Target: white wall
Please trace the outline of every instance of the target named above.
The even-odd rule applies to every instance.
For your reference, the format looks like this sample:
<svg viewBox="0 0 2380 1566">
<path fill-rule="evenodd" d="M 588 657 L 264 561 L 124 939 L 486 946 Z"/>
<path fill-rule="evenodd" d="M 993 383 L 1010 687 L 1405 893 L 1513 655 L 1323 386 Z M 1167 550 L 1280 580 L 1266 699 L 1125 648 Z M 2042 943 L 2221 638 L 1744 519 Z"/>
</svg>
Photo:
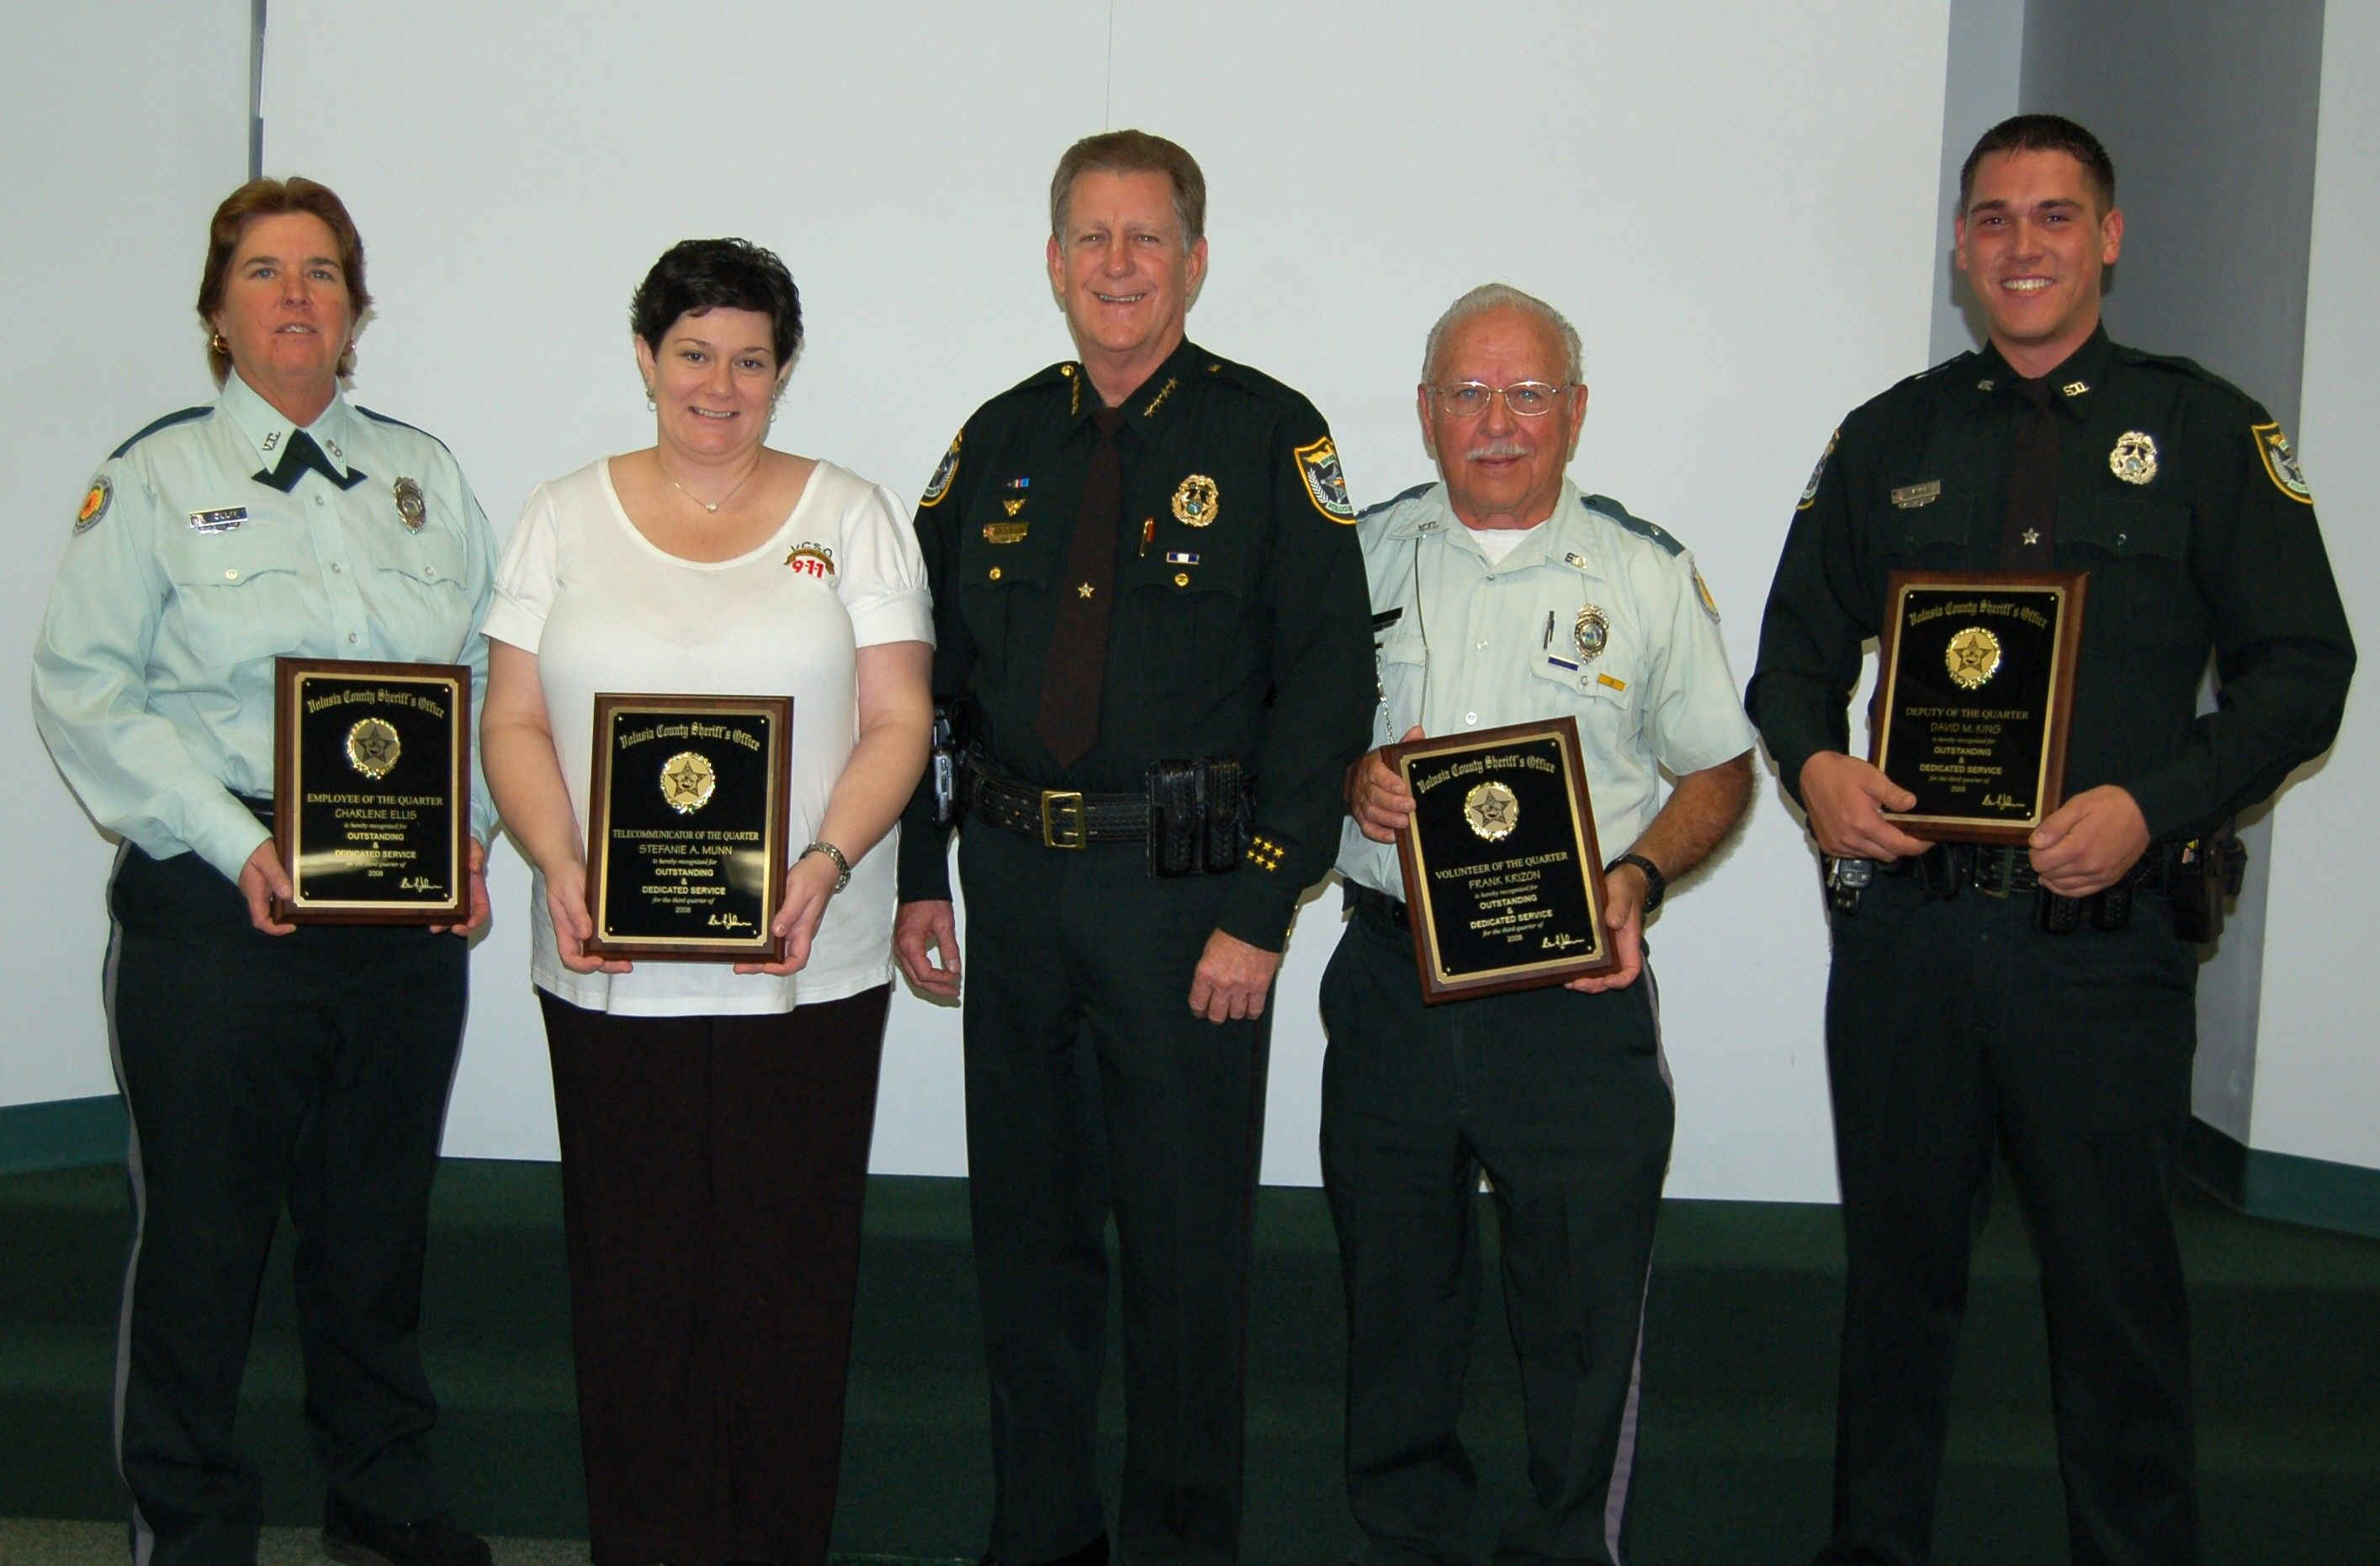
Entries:
<svg viewBox="0 0 2380 1566">
<path fill-rule="evenodd" d="M 2373 178 L 2373 150 L 2380 145 L 2380 107 L 2370 89 L 2380 78 L 2380 13 L 2367 6 L 2330 5 L 2321 36 L 2321 118 L 2315 159 L 2311 263 L 2304 313 L 2301 451 L 2324 517 L 2326 544 L 2365 660 L 2339 739 L 2319 771 L 2292 786 L 2276 815 L 2272 851 L 2275 894 L 2267 913 L 2253 1119 L 2247 1140 L 2256 1148 L 2380 1169 L 2380 1050 L 2375 1050 L 2371 897 L 2380 868 L 2368 783 L 2380 767 L 2371 662 L 2380 651 L 2380 539 L 2370 515 L 2380 488 L 2380 393 L 2371 368 L 2380 361 L 2380 325 L 2372 310 L 2373 279 L 2380 273 L 2380 186 Z"/>
<path fill-rule="evenodd" d="M 625 297 L 659 249 L 687 234 L 742 233 L 781 249 L 803 286 L 812 334 L 778 429 L 786 445 L 832 456 L 912 496 L 960 420 L 979 400 L 1070 350 L 1039 273 L 1048 168 L 1075 135 L 1141 123 L 1190 145 L 1210 176 L 1212 272 L 1193 335 L 1301 386 L 1331 418 L 1358 500 L 1378 499 L 1428 475 L 1409 410 L 1423 331 L 1456 292 L 1500 274 L 1563 306 L 1586 336 L 1595 401 L 1575 475 L 1686 539 L 1722 606 L 1738 676 L 1749 673 L 1760 607 L 1793 498 L 1840 412 L 1927 361 L 1947 23 L 1943 8 L 1858 0 L 1819 15 L 1706 1 L 1656 7 L 1520 0 L 1493 27 L 1415 0 L 1379 5 L 939 4 L 899 12 L 722 5 L 691 35 L 683 8 L 590 0 L 564 13 L 439 1 L 275 0 L 266 66 L 265 168 L 323 176 L 346 196 L 369 240 L 379 317 L 363 335 L 357 398 L 440 432 L 456 450 L 502 533 L 534 481 L 651 438 L 625 342 Z M 1673 1193 L 1822 1201 L 1833 1194 L 1819 1029 L 1826 949 L 1811 858 L 1772 784 L 1740 845 L 1664 912 L 1654 936 L 1682 1108 Z M 473 1022 L 447 1145 L 458 1154 L 547 1157 L 554 1150 L 540 1037 L 524 971 L 525 874 L 507 850 L 495 875 L 498 923 L 475 957 Z M 955 1017 L 903 995 L 895 1010 L 876 1143 L 880 1171 L 962 1170 Z M 1265 1176 L 1312 1182 L 1320 1038 L 1312 990 L 1338 930 L 1334 898 L 1308 907 L 1283 970 Z M 55 467 L 59 531 L 99 439 Z M 24 980 L 63 1012 L 89 1004 L 89 990 L 39 972 Z M 99 868 L 71 863 L 56 884 L 94 904 Z M 127 416 L 191 399 L 122 395 Z M 66 959 L 96 964 L 96 921 Z"/>
<path fill-rule="evenodd" d="M 1 941 L 0 1106 L 113 1092 L 98 982 L 107 930 L 102 892 L 113 855 L 55 773 L 30 722 L 28 663 L 47 592 L 90 476 L 105 454 L 156 415 L 212 397 L 194 306 L 212 207 L 244 177 L 248 161 L 249 0 L 200 0 L 163 7 L 135 0 L 97 0 L 72 6 L 18 7 L 0 69 L 0 147 L 4 147 L 9 219 L 0 229 L 11 373 L 0 389 L 0 514 L 15 518 L 12 564 L 0 581 L 0 754 L 13 759 L 11 785 L 0 791 L 0 850 L 9 913 Z"/>
</svg>

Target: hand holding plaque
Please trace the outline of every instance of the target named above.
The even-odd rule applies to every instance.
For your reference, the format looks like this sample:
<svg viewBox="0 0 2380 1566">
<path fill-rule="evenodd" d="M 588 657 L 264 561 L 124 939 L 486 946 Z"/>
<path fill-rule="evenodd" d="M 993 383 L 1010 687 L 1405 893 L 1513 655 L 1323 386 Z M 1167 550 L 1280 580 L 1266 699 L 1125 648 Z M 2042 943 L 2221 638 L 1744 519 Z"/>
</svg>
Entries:
<svg viewBox="0 0 2380 1566">
<path fill-rule="evenodd" d="M 458 924 L 468 917 L 470 674 L 462 665 L 285 658 L 276 659 L 273 844 L 294 891 L 290 900 L 274 899 L 274 916 L 292 924 Z"/>
<path fill-rule="evenodd" d="M 2087 575 L 1897 572 L 1889 579 L 1888 613 L 1881 637 L 1882 664 L 1871 724 L 1871 760 L 1888 779 L 1918 796 L 1913 808 L 1886 817 L 1913 836 L 1938 841 L 2021 844 L 2060 801 Z"/>
<path fill-rule="evenodd" d="M 783 944 L 771 929 L 783 897 L 786 866 L 792 701 L 788 697 L 606 694 L 596 695 L 589 794 L 587 903 L 595 931 L 583 949 L 590 955 L 635 960 L 773 963 L 783 958 Z"/>
<path fill-rule="evenodd" d="M 1557 985 L 1614 969 L 1620 961 L 1605 925 L 1601 864 L 1574 718 L 1558 719 L 1386 747 L 1381 759 L 1402 778 L 1415 801 L 1414 814 L 1397 843 L 1426 1003 Z"/>
</svg>

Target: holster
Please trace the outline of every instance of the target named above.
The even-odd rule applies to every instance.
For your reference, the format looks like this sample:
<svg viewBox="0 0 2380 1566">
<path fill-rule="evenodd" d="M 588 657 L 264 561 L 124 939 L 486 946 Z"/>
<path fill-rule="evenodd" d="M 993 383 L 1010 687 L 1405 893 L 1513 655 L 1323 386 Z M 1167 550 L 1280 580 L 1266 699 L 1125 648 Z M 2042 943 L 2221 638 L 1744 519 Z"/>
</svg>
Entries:
<svg viewBox="0 0 2380 1566">
<path fill-rule="evenodd" d="M 1145 775 L 1149 805 L 1148 867 L 1151 877 L 1171 879 L 1193 874 L 1234 872 L 1248 847 L 1253 819 L 1253 789 L 1238 759 L 1220 758 L 1199 760 L 1160 760 L 1149 766 Z"/>
<path fill-rule="evenodd" d="M 2167 851 L 2166 880 L 2176 938 L 2193 944 L 2212 943 L 2220 936 L 2225 921 L 2227 902 L 2240 894 L 2249 855 L 2236 834 L 2236 823 L 2228 819 L 2202 836 L 2172 844 Z"/>
<path fill-rule="evenodd" d="M 929 766 L 933 790 L 933 825 L 945 830 L 958 824 L 966 813 L 969 799 L 967 771 L 968 746 L 963 710 L 957 702 L 935 703 Z"/>
</svg>

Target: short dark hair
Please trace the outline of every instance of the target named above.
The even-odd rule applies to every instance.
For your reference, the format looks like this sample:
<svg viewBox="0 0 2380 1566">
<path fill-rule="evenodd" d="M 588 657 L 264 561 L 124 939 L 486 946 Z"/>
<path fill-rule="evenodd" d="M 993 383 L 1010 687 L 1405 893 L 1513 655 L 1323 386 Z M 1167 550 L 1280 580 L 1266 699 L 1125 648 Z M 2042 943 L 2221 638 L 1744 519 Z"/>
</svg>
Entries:
<svg viewBox="0 0 2380 1566">
<path fill-rule="evenodd" d="M 775 252 L 739 237 L 683 240 L 657 259 L 630 300 L 632 332 L 657 354 L 668 331 L 681 317 L 720 308 L 750 310 L 767 315 L 771 322 L 773 351 L 781 371 L 797 358 L 803 340 L 799 294 L 787 269 Z"/>
<path fill-rule="evenodd" d="M 1050 189 L 1050 233 L 1062 243 L 1071 188 L 1080 176 L 1095 171 L 1118 174 L 1161 173 L 1168 176 L 1173 189 L 1173 206 L 1185 249 L 1202 237 L 1208 195 L 1200 166 L 1185 149 L 1167 139 L 1136 129 L 1123 129 L 1086 137 L 1074 143 L 1060 159 Z"/>
<path fill-rule="evenodd" d="M 2049 114 L 2026 114 L 2007 118 L 1983 134 L 1961 167 L 1960 211 L 1962 215 L 1971 200 L 1975 171 L 1983 159 L 1997 152 L 2058 152 L 2071 155 L 2082 165 L 2103 213 L 2115 208 L 2116 176 L 2111 158 L 2101 142 L 2085 127 L 2064 116 Z"/>
<path fill-rule="evenodd" d="M 228 349 L 215 346 L 213 319 L 223 306 L 230 268 L 249 223 L 258 218 L 295 213 L 313 214 L 329 228 L 337 245 L 351 312 L 351 326 L 369 310 L 372 300 L 366 285 L 364 249 L 358 231 L 340 198 L 327 187 L 299 175 L 285 178 L 258 177 L 238 187 L 220 203 L 211 221 L 209 245 L 196 310 L 210 336 L 208 347 L 211 373 L 218 385 L 225 383 L 233 363 Z M 352 331 L 335 370 L 339 377 L 352 376 L 356 365 Z"/>
</svg>

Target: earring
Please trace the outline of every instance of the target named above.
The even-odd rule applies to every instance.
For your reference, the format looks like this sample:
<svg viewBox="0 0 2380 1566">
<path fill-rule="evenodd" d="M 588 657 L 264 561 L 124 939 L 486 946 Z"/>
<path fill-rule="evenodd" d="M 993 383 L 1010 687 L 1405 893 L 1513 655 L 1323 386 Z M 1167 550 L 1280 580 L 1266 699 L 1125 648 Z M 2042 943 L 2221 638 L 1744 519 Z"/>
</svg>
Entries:
<svg viewBox="0 0 2380 1566">
<path fill-rule="evenodd" d="M 228 343 L 224 334 L 218 331 L 211 335 L 209 342 L 210 350 L 216 355 L 228 357 Z"/>
<path fill-rule="evenodd" d="M 647 388 L 647 405 L 649 411 L 657 411 L 657 403 L 652 387 L 649 384 Z"/>
</svg>

